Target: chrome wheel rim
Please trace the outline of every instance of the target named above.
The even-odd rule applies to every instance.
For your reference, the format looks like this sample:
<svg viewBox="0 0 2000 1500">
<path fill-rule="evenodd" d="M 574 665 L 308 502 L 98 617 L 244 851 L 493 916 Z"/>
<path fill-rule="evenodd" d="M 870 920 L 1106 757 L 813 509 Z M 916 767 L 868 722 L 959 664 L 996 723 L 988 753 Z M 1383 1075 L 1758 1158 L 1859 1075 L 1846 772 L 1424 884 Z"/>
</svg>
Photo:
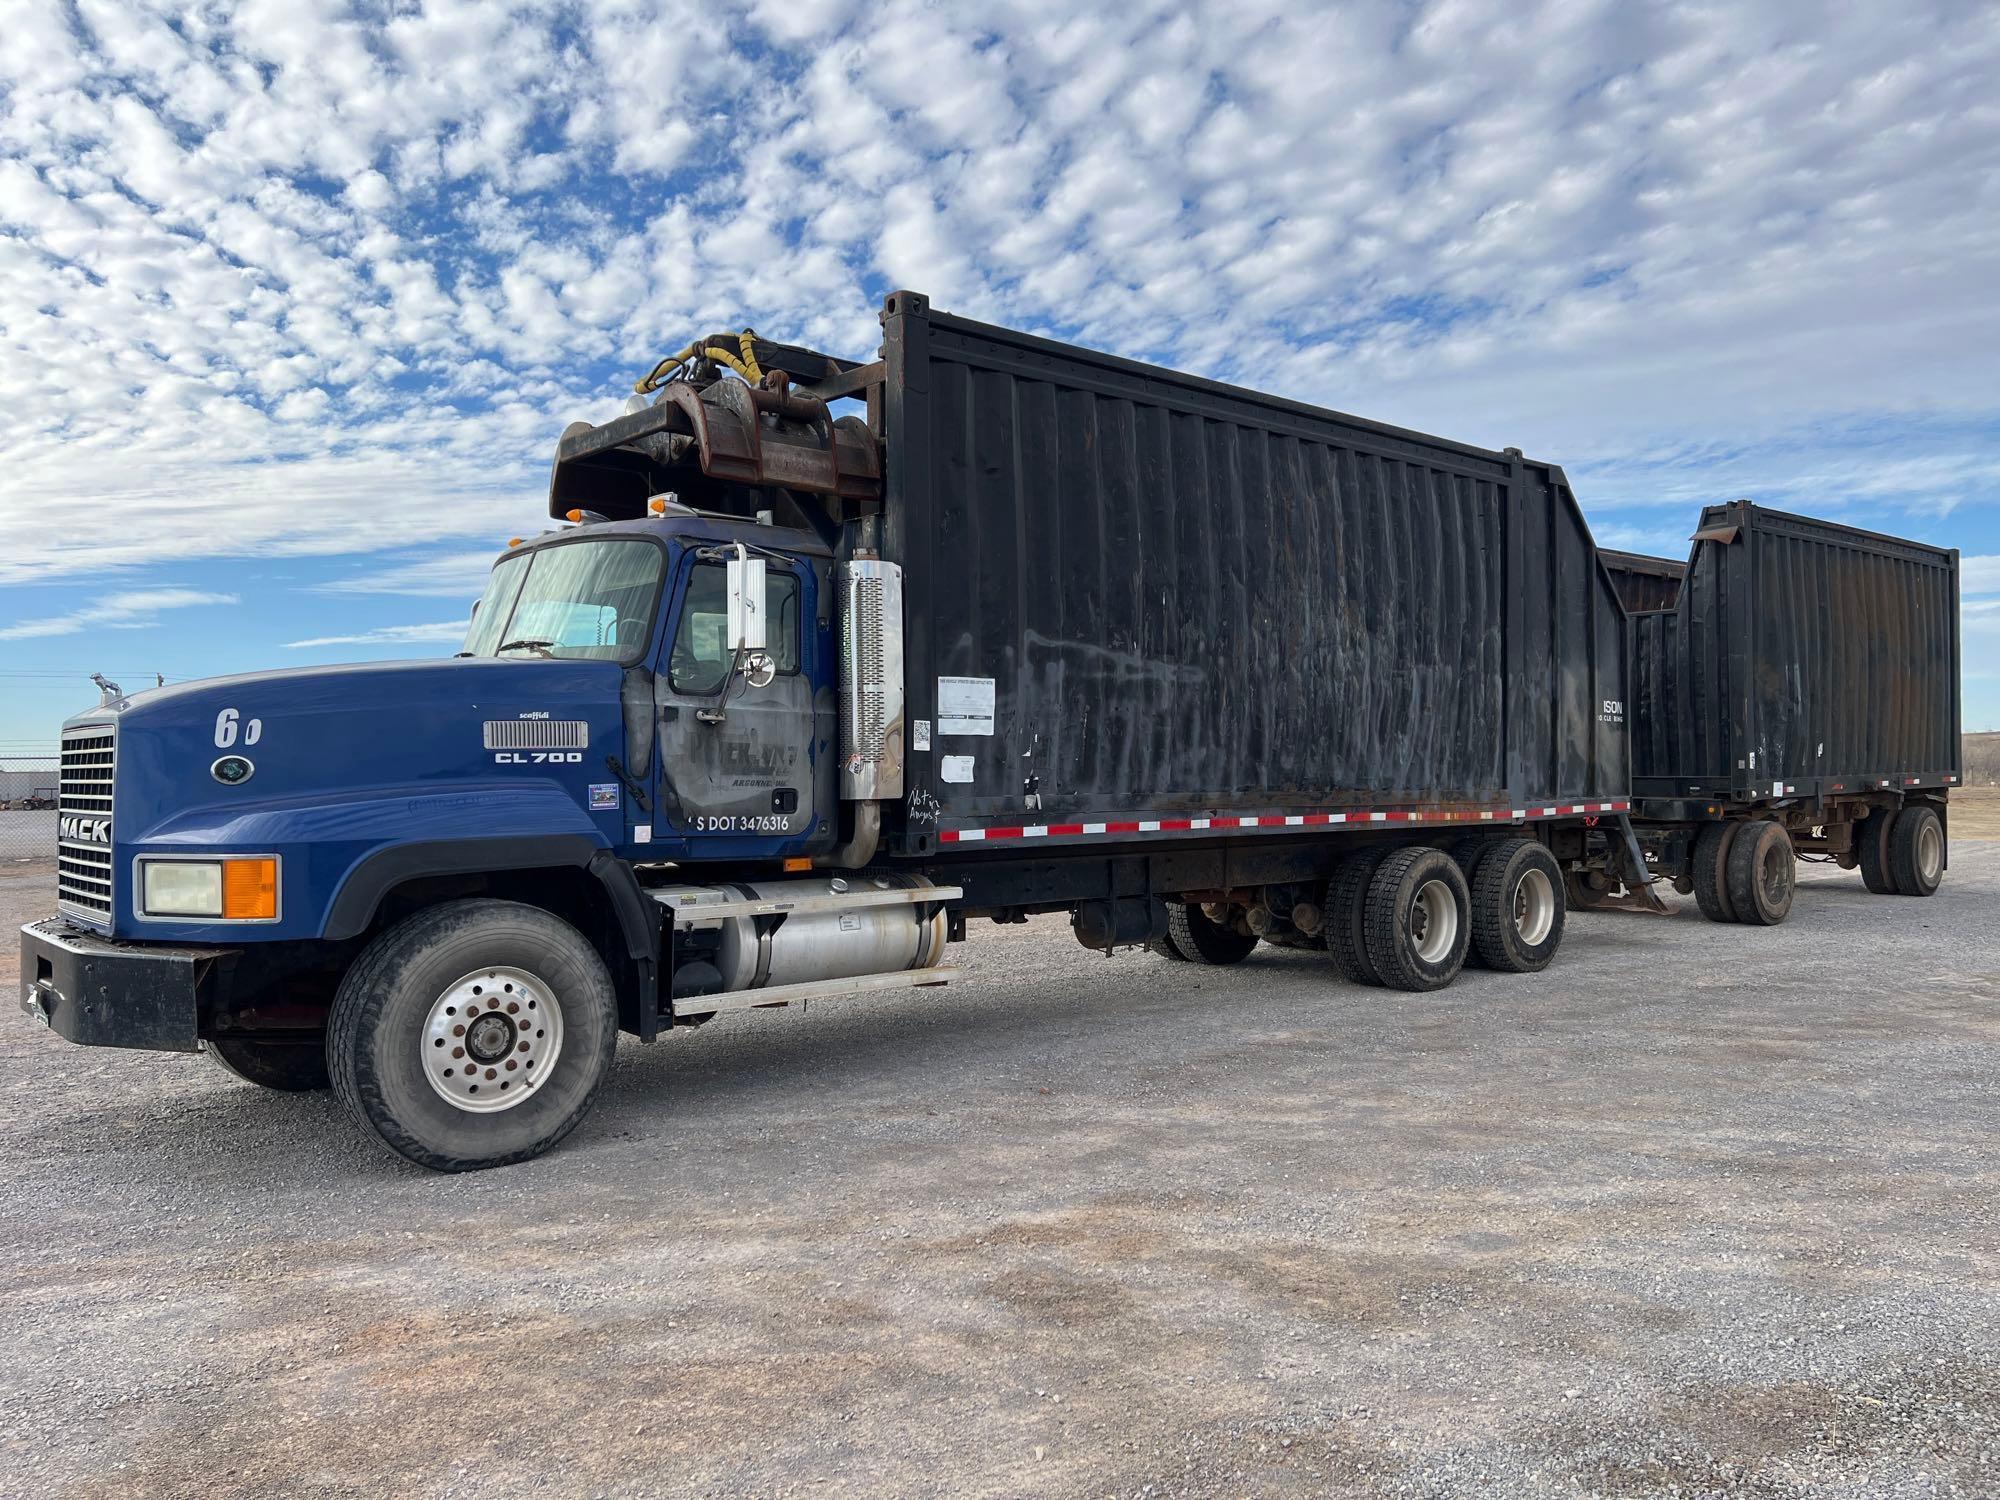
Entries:
<svg viewBox="0 0 2000 1500">
<path fill-rule="evenodd" d="M 1936 823 L 1927 819 L 1919 832 L 1916 850 L 1916 862 L 1920 875 L 1926 884 L 1935 883 L 1941 875 L 1943 842 L 1941 832 Z"/>
<path fill-rule="evenodd" d="M 508 966 L 490 966 L 473 971 L 449 986 L 432 1005 L 419 1044 L 425 1076 L 435 1092 L 455 1108 L 472 1113 L 491 1113 L 513 1108 L 532 1095 L 549 1074 L 561 1052 L 563 1037 L 562 1011 L 547 983 L 527 971 Z"/>
<path fill-rule="evenodd" d="M 1529 868 L 1514 888 L 1513 917 L 1517 933 L 1526 947 L 1536 947 L 1545 942 L 1554 924 L 1556 909 L 1554 887 L 1546 872 L 1539 868 Z"/>
<path fill-rule="evenodd" d="M 1410 917 L 1410 935 L 1417 957 L 1426 964 L 1436 964 L 1446 960 L 1454 946 L 1458 929 L 1458 908 L 1450 886 L 1442 879 L 1432 879 L 1421 885 L 1413 900 Z"/>
</svg>

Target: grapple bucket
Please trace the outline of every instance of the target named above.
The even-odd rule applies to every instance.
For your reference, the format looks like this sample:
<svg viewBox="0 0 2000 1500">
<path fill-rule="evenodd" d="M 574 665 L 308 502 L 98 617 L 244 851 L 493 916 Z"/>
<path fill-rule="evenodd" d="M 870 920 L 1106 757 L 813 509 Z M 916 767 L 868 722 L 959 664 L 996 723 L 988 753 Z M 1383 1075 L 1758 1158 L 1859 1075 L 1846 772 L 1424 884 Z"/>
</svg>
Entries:
<svg viewBox="0 0 2000 1500">
<path fill-rule="evenodd" d="M 573 423 L 561 437 L 551 479 L 548 513 L 559 518 L 580 507 L 616 520 L 641 516 L 653 494 L 687 489 L 690 475 L 699 475 L 715 484 L 775 488 L 851 502 L 879 502 L 882 491 L 879 443 L 859 416 L 833 418 L 821 397 L 790 388 L 783 374 L 774 374 L 762 387 L 723 377 L 703 386 L 679 380 L 666 384 L 655 404 L 601 426 Z"/>
</svg>

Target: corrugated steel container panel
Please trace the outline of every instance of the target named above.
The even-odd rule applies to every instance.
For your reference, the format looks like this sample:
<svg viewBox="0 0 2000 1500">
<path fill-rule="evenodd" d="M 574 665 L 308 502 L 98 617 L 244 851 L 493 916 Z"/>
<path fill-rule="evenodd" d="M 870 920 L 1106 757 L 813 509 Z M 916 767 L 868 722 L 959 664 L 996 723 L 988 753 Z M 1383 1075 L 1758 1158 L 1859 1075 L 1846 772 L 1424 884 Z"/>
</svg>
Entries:
<svg viewBox="0 0 2000 1500">
<path fill-rule="evenodd" d="M 1600 548 L 1600 558 L 1610 575 L 1623 607 L 1629 612 L 1673 608 L 1688 565 L 1677 560 Z"/>
<path fill-rule="evenodd" d="M 1358 807 L 1495 806 L 1628 796 L 1622 611 L 1561 470 L 928 311 L 920 296 L 891 298 L 886 333 L 884 556 L 904 566 L 908 720 L 931 724 L 931 749 L 912 748 L 903 822 L 891 817 L 891 848 L 923 853 L 937 828 Z M 992 680 L 991 733 L 947 732 L 984 689 L 938 679 Z"/>
<path fill-rule="evenodd" d="M 1649 796 L 1732 795 L 1744 798 L 1802 794 L 1881 783 L 1937 785 L 1961 775 L 1958 553 L 1738 502 L 1705 510 L 1678 600 L 1672 610 L 1632 616 L 1634 789 Z"/>
</svg>

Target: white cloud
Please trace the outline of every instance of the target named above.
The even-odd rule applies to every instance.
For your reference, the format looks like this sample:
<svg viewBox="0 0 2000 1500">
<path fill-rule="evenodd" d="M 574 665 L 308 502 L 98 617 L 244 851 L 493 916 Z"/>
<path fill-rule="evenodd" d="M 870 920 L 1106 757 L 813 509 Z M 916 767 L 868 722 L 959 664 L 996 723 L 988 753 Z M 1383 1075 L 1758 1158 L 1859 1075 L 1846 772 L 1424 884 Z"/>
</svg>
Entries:
<svg viewBox="0 0 2000 1500">
<path fill-rule="evenodd" d="M 383 594 L 478 598 L 497 557 L 498 548 L 488 551 L 460 552 L 428 557 L 385 556 L 358 567 L 352 573 L 329 580 L 317 586 L 321 591 L 348 594 Z"/>
<path fill-rule="evenodd" d="M 388 626 L 362 632 L 311 638 L 283 643 L 286 649 L 300 649 L 344 645 L 459 644 L 464 638 L 468 627 L 465 619 L 425 624 Z"/>
<path fill-rule="evenodd" d="M 1967 595 L 2000 594 L 2000 556 L 1993 555 L 1961 556 L 1961 593 Z"/>
<path fill-rule="evenodd" d="M 550 447 L 566 421 L 615 413 L 622 381 L 687 334 L 751 321 L 770 335 L 867 356 L 880 292 L 903 281 L 970 315 L 1044 329 L 1340 407 L 1598 471 L 1585 503 L 1691 504 L 1753 489 L 1820 510 L 1855 496 L 1929 514 L 2000 489 L 2000 224 L 1984 186 L 2000 128 L 1987 97 L 2000 60 L 2000 14 L 1946 5 L 1609 10 L 1568 1 L 1197 6 L 999 0 L 974 12 L 909 0 L 761 3 L 740 14 L 691 0 L 519 0 L 398 7 L 387 21 L 276 1 L 163 15 L 142 0 L 82 0 L 76 9 L 14 7 L 0 78 L 0 583 L 165 557 L 367 551 L 519 529 L 535 520 Z M 1816 432 L 1943 418 L 1955 424 L 1897 452 L 1799 458 Z M 46 525 L 49 496 L 89 525 Z"/>
<path fill-rule="evenodd" d="M 20 621 L 0 629 L 0 641 L 69 635 L 88 629 L 138 629 L 153 626 L 163 612 L 201 606 L 238 604 L 238 595 L 177 588 L 157 588 L 110 594 L 81 609 L 36 620 Z"/>
</svg>

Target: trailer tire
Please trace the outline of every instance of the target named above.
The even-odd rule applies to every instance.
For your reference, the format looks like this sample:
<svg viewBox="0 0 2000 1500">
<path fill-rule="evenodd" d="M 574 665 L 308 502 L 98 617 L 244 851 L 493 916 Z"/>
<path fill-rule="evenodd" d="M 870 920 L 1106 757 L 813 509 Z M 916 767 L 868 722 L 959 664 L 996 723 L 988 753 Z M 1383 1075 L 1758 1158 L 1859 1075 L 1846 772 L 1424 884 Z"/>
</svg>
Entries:
<svg viewBox="0 0 2000 1500">
<path fill-rule="evenodd" d="M 327 1053 L 334 1090 L 368 1135 L 406 1159 L 433 1170 L 458 1173 L 535 1158 L 562 1140 L 583 1118 L 612 1063 L 619 1028 L 615 988 L 600 956 L 577 929 L 541 908 L 491 899 L 451 901 L 419 912 L 374 938 L 342 979 L 330 1012 Z M 441 1078 L 455 1036 L 465 1037 L 456 1050 L 472 1051 L 475 1079 L 459 1097 L 460 1077 Z M 483 1066 L 473 1035 L 482 1025 L 493 1049 L 491 1078 L 476 1077 Z M 510 1089 L 518 1078 L 525 1091 L 472 1097 L 480 1087 Z M 525 1064 L 512 1078 L 501 1076 L 517 1058 Z M 461 1004 L 474 1021 L 452 1021 Z M 537 1060 L 545 1064 L 542 1074 L 527 1073 Z M 555 1024 L 536 1025 L 538 1010 Z"/>
<path fill-rule="evenodd" d="M 1447 851 L 1460 869 L 1470 891 L 1475 885 L 1477 870 L 1487 855 L 1503 841 L 1475 835 L 1461 838 L 1447 846 Z M 1485 961 L 1475 942 L 1468 946 L 1465 959 L 1465 967 L 1485 967 Z"/>
<path fill-rule="evenodd" d="M 1387 851 L 1379 848 L 1351 853 L 1337 866 L 1328 887 L 1323 929 L 1326 949 L 1342 978 L 1357 985 L 1380 986 L 1384 982 L 1369 957 L 1366 944 L 1366 913 L 1368 888 Z"/>
<path fill-rule="evenodd" d="M 1735 920 L 1750 925 L 1773 926 L 1784 922 L 1792 906 L 1796 880 L 1796 858 L 1789 833 L 1780 823 L 1765 818 L 1740 826 L 1727 852 L 1727 882 L 1729 903 Z"/>
<path fill-rule="evenodd" d="M 243 1082 L 278 1092 L 313 1092 L 331 1087 L 324 1037 L 315 1036 L 308 1040 L 275 1040 L 263 1038 L 237 1038 L 209 1039 L 205 1044 L 207 1055 L 218 1068 Z"/>
<path fill-rule="evenodd" d="M 1889 845 L 1898 809 L 1877 808 L 1855 825 L 1854 836 L 1858 852 L 1858 862 L 1865 888 L 1874 895 L 1898 894 Z"/>
<path fill-rule="evenodd" d="M 1170 937 L 1164 936 L 1149 941 L 1146 946 L 1148 950 L 1161 957 L 1176 962 L 1187 962 L 1186 958 L 1173 943 Z"/>
<path fill-rule="evenodd" d="M 1505 841 L 1480 862 L 1470 890 L 1471 944 L 1487 967 L 1502 973 L 1538 972 L 1551 964 L 1563 936 L 1565 919 L 1564 878 L 1559 864 L 1540 841 L 1524 838 Z"/>
<path fill-rule="evenodd" d="M 1730 822 L 1705 825 L 1696 836 L 1691 856 L 1693 886 L 1698 906 L 1703 915 L 1712 922 L 1727 923 L 1737 920 L 1728 889 L 1728 859 L 1740 824 Z"/>
<path fill-rule="evenodd" d="M 1469 892 L 1458 864 L 1442 850 L 1420 846 L 1398 849 L 1382 861 L 1369 884 L 1364 927 L 1369 958 L 1384 985 L 1409 992 L 1435 991 L 1450 983 L 1462 969 L 1470 939 Z"/>
<path fill-rule="evenodd" d="M 1257 948 L 1258 940 L 1255 936 L 1239 933 L 1212 920 L 1196 904 L 1168 902 L 1169 940 L 1184 959 L 1204 966 L 1226 966 L 1242 962 Z"/>
<path fill-rule="evenodd" d="M 1921 803 L 1911 803 L 1898 813 L 1890 829 L 1888 844 L 1889 856 L 1888 869 L 1897 893 L 1915 897 L 1927 897 L 1935 892 L 1942 880 L 1945 860 L 1945 836 L 1943 826 L 1934 809 Z"/>
</svg>

